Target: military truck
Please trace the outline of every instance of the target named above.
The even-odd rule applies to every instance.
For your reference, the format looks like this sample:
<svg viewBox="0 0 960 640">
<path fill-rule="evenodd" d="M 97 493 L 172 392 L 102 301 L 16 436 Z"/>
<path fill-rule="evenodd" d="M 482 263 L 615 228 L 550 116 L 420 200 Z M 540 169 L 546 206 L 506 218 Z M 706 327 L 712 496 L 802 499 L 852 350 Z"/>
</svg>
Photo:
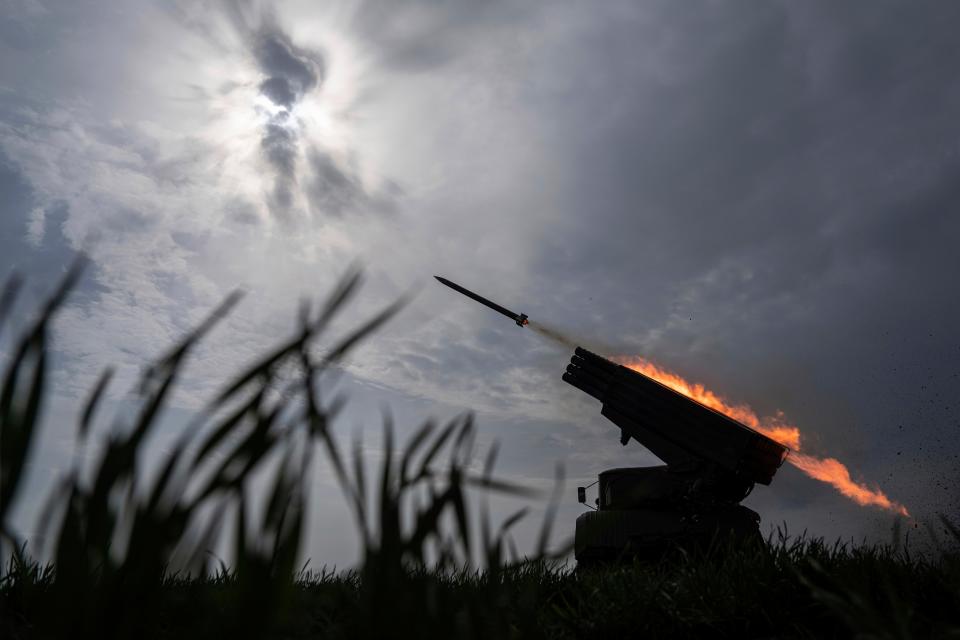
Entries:
<svg viewBox="0 0 960 640">
<path fill-rule="evenodd" d="M 595 505 L 576 519 L 575 556 L 579 566 L 632 558 L 656 559 L 676 547 L 690 548 L 724 536 L 761 542 L 759 514 L 740 504 L 757 483 L 768 486 L 790 451 L 785 446 L 714 410 L 679 393 L 642 374 L 577 347 L 562 379 L 601 402 L 601 414 L 619 427 L 621 445 L 635 439 L 666 464 L 658 466 L 609 469 L 599 474 Z M 578 500 L 588 506 L 585 487 L 578 487 Z"/>
</svg>

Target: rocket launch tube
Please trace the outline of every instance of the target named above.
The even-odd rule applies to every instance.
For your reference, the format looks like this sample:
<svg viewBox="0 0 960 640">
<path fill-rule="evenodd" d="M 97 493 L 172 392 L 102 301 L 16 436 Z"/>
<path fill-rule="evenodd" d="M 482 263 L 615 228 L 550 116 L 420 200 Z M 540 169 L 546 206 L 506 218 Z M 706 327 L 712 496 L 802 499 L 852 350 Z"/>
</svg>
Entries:
<svg viewBox="0 0 960 640">
<path fill-rule="evenodd" d="M 598 399 L 603 405 L 601 413 L 655 454 L 669 464 L 681 463 L 683 458 L 708 462 L 751 482 L 769 485 L 788 450 L 781 444 L 737 421 L 673 390 L 646 376 L 581 348 L 577 348 L 562 377 L 564 381 Z"/>
</svg>

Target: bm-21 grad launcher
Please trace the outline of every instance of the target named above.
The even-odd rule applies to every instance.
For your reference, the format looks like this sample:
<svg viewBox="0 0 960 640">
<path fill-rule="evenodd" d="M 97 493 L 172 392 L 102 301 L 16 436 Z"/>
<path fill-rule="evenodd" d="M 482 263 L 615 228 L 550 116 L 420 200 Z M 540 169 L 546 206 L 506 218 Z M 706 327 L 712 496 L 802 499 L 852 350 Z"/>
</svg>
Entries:
<svg viewBox="0 0 960 640">
<path fill-rule="evenodd" d="M 739 504 L 757 483 L 768 485 L 788 454 L 788 448 L 738 422 L 675 391 L 646 376 L 577 347 L 562 379 L 602 402 L 601 414 L 620 428 L 622 445 L 633 438 L 667 464 L 660 466 L 610 469 L 599 474 L 596 510 L 583 513 L 576 521 L 575 555 L 579 565 L 626 557 L 656 558 L 674 546 L 694 546 L 708 543 L 717 536 L 732 536 L 741 540 L 760 539 L 758 514 Z M 578 488 L 579 500 L 585 503 L 585 488 Z"/>
<path fill-rule="evenodd" d="M 596 508 L 579 516 L 576 522 L 575 555 L 579 565 L 630 557 L 657 558 L 671 548 L 703 545 L 720 536 L 732 536 L 741 540 L 761 540 L 758 514 L 739 504 L 758 483 L 768 486 L 789 452 L 786 447 L 731 418 L 677 392 L 644 375 L 577 347 L 562 379 L 603 403 L 600 413 L 620 428 L 622 445 L 634 439 L 663 461 L 666 465 L 609 469 L 599 474 Z M 437 275 L 439 282 L 512 319 L 520 328 L 529 324 L 526 314 L 518 314 Z M 579 487 L 579 502 L 586 503 L 586 487 Z"/>
</svg>

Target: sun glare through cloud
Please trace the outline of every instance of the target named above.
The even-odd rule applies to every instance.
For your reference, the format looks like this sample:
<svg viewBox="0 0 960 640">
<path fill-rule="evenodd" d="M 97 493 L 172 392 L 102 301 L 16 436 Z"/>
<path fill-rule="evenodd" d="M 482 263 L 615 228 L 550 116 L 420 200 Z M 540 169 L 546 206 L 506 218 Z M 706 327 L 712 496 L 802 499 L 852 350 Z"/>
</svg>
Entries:
<svg viewBox="0 0 960 640">
<path fill-rule="evenodd" d="M 286 13 L 262 4 L 242 3 L 223 10 L 186 6 L 178 19 L 193 33 L 194 46 L 176 58 L 160 62 L 172 67 L 159 75 L 178 78 L 175 86 L 186 87 L 185 99 L 202 118 L 189 134 L 205 142 L 211 156 L 212 179 L 223 181 L 221 190 L 231 190 L 255 205 L 260 223 L 295 225 L 355 206 L 356 194 L 376 191 L 382 187 L 379 170 L 371 169 L 357 134 L 356 121 L 362 118 L 362 98 L 372 72 L 370 56 L 349 36 L 349 12 L 342 11 L 343 2 L 311 13 L 309 19 L 290 21 Z"/>
</svg>

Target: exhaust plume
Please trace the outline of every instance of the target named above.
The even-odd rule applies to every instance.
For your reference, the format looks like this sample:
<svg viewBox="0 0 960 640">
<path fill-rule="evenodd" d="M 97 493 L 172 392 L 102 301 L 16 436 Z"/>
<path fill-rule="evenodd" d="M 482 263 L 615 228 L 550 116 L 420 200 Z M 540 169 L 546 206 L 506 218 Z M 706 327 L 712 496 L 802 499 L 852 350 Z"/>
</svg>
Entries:
<svg viewBox="0 0 960 640">
<path fill-rule="evenodd" d="M 638 357 L 621 356 L 612 359 L 620 364 L 645 375 L 670 388 L 742 423 L 791 449 L 787 461 L 814 479 L 830 484 L 843 495 L 864 506 L 877 506 L 908 517 L 909 513 L 903 505 L 890 499 L 878 488 L 871 489 L 865 484 L 853 480 L 847 467 L 835 458 L 821 458 L 801 452 L 801 433 L 799 428 L 785 422 L 783 414 L 779 412 L 773 417 L 759 417 L 753 409 L 745 404 L 734 404 L 698 383 L 691 383 L 675 373 L 666 370 L 643 358 Z"/>
</svg>

